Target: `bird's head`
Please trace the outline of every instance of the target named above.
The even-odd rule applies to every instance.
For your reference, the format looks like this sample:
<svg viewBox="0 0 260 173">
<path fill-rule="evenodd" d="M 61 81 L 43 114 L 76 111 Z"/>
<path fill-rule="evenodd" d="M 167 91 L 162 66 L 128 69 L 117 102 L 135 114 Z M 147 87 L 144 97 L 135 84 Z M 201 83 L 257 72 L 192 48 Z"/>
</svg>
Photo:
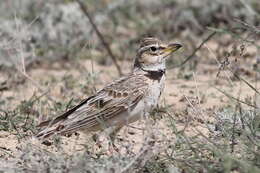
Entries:
<svg viewBox="0 0 260 173">
<path fill-rule="evenodd" d="M 181 44 L 173 43 L 166 44 L 162 43 L 159 39 L 151 37 L 149 37 L 141 40 L 140 47 L 139 47 L 135 61 L 135 65 L 134 63 L 135 68 L 140 68 L 145 71 L 156 71 L 165 70 L 165 61 L 168 56 L 183 46 Z"/>
</svg>

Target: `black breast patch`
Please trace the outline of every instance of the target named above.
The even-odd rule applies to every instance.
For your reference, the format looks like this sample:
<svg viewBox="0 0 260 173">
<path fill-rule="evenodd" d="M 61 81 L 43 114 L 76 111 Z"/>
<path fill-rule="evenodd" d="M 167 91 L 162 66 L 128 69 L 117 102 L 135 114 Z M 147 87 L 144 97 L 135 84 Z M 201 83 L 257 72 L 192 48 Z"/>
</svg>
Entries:
<svg viewBox="0 0 260 173">
<path fill-rule="evenodd" d="M 144 75 L 146 76 L 153 80 L 157 80 L 160 81 L 162 77 L 165 73 L 165 70 L 160 70 L 156 71 L 147 71 L 147 74 Z"/>
</svg>

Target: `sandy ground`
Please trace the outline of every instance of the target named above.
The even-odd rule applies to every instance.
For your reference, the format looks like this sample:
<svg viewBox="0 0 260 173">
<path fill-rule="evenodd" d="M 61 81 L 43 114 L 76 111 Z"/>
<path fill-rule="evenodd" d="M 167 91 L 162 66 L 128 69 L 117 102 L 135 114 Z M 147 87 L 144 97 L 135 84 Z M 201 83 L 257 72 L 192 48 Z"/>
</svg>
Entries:
<svg viewBox="0 0 260 173">
<path fill-rule="evenodd" d="M 191 71 L 179 69 L 169 69 L 167 72 L 167 78 L 165 91 L 161 99 L 160 106 L 168 106 L 168 112 L 177 119 L 177 128 L 182 129 L 186 124 L 185 120 L 188 119 L 189 127 L 184 131 L 190 135 L 195 135 L 194 127 L 207 135 L 208 131 L 204 123 L 210 123 L 215 112 L 229 105 L 234 102 L 216 89 L 217 88 L 222 90 L 233 96 L 242 100 L 254 98 L 256 94 L 244 83 L 234 79 L 232 75 L 227 71 L 222 71 L 218 77 L 216 77 L 218 70 L 218 65 L 201 63 L 198 66 L 195 71 Z M 66 100 L 67 102 L 72 97 L 79 100 L 87 97 L 90 93 L 83 93 L 79 86 L 86 85 L 86 76 L 81 75 L 94 71 L 97 76 L 96 81 L 88 83 L 90 87 L 94 86 L 98 89 L 118 77 L 117 73 L 113 65 L 109 66 L 101 66 L 88 60 L 78 60 L 78 63 L 65 62 L 43 63 L 29 70 L 28 74 L 33 81 L 31 81 L 26 78 L 24 83 L 16 85 L 6 90 L 0 91 L 1 100 L 8 100 L 9 96 L 15 98 L 8 101 L 2 109 L 8 109 L 15 108 L 21 101 L 30 99 L 35 94 L 40 95 L 47 91 L 47 95 L 52 99 L 60 101 Z M 41 145 L 37 140 L 28 137 L 19 141 L 14 132 L 0 131 L 0 157 L 8 158 L 10 155 L 16 155 L 20 147 L 28 142 L 39 146 L 54 152 L 58 152 L 57 147 Z M 132 146 L 131 150 L 135 152 L 139 150 L 146 135 L 145 131 L 146 127 L 144 121 L 131 124 L 132 127 L 125 127 L 119 131 L 118 137 L 121 141 L 120 152 L 126 152 L 126 147 Z M 62 147 L 64 152 L 71 153 L 83 150 L 86 145 L 93 146 L 94 143 L 90 136 L 87 137 L 81 134 L 78 136 L 66 137 L 62 137 Z M 155 131 L 157 135 L 157 141 L 173 140 L 174 138 L 168 124 L 167 119 L 163 117 L 156 120 L 150 129 Z M 248 75 L 244 75 L 245 79 L 260 89 L 259 81 L 254 83 L 254 73 Z M 130 71 L 130 62 L 121 62 L 122 69 L 126 69 L 125 73 Z M 4 73 L 0 76 L 0 81 L 9 81 L 13 78 Z M 67 84 L 64 76 L 72 77 L 73 83 L 71 87 L 65 86 L 71 84 Z M 46 109 L 38 110 L 42 116 L 47 114 Z M 24 77 L 15 73 L 17 80 Z M 91 149 L 94 153 L 98 147 L 92 147 Z M 45 119 L 48 117 L 40 116 Z M 180 76 L 188 76 L 186 77 L 178 77 Z M 39 122 L 39 118 L 35 117 Z"/>
</svg>

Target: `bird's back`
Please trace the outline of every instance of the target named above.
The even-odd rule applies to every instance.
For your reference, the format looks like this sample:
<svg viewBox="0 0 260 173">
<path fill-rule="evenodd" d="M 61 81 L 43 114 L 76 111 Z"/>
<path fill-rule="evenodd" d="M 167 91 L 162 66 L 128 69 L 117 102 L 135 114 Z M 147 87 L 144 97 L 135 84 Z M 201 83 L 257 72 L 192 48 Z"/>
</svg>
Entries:
<svg viewBox="0 0 260 173">
<path fill-rule="evenodd" d="M 50 121 L 42 122 L 39 127 L 45 128 L 37 134 L 37 137 L 47 137 L 53 134 L 63 134 L 72 133 L 79 130 L 89 131 L 93 131 L 98 130 L 104 128 L 113 124 L 113 119 L 117 120 L 119 118 L 114 118 L 121 114 L 121 116 L 126 116 L 121 113 L 127 112 L 131 112 L 138 104 L 147 94 L 149 86 L 147 82 L 147 78 L 142 74 L 134 73 L 124 77 L 123 77 L 113 82 L 105 87 L 94 95 L 86 99 L 76 106 L 70 110 Z"/>
</svg>

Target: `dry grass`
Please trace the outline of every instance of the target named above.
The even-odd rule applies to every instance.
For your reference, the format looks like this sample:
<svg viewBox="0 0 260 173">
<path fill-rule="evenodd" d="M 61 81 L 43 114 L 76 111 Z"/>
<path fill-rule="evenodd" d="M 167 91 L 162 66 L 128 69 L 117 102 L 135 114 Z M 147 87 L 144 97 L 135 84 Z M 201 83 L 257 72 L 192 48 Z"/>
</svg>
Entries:
<svg viewBox="0 0 260 173">
<path fill-rule="evenodd" d="M 1 66 L 0 74 L 0 172 L 159 172 L 179 173 L 187 172 L 260 172 L 260 104 L 259 83 L 260 79 L 259 42 L 259 27 L 255 26 L 259 17 L 257 1 L 251 4 L 240 1 L 236 7 L 237 16 L 233 16 L 230 12 L 224 13 L 226 7 L 233 7 L 234 4 L 219 1 L 202 10 L 198 1 L 186 6 L 184 2 L 170 0 L 158 5 L 157 1 L 141 2 L 127 2 L 118 0 L 113 2 L 105 1 L 96 6 L 89 2 L 90 11 L 112 49 L 118 58 L 123 73 L 130 72 L 130 64 L 134 56 L 137 40 L 143 35 L 154 33 L 163 39 L 174 37 L 186 46 L 182 52 L 176 55 L 168 63 L 168 67 L 166 88 L 159 107 L 151 115 L 151 119 L 140 121 L 123 128 L 118 134 L 115 142 L 120 152 L 111 152 L 108 148 L 109 140 L 104 132 L 99 137 L 103 144 L 99 146 L 94 134 L 87 135 L 75 134 L 69 137 L 55 137 L 43 144 L 32 137 L 37 130 L 36 125 L 41 121 L 62 113 L 112 80 L 118 77 L 116 69 L 105 55 L 102 46 L 93 34 L 89 40 L 78 37 L 73 38 L 69 44 L 59 44 L 62 39 L 66 39 L 63 34 L 55 44 L 41 36 L 37 37 L 36 43 L 40 43 L 39 48 L 33 43 L 29 47 L 25 37 L 15 37 L 11 31 L 4 34 L 13 39 L 6 44 L 0 35 L 2 45 L 0 54 L 3 49 L 12 60 L 13 67 Z M 33 29 L 37 28 L 38 14 L 35 10 L 36 14 L 24 19 L 17 15 L 16 22 L 26 20 L 30 21 L 31 25 L 21 24 L 22 32 L 27 31 L 25 36 L 33 35 Z M 57 52 L 62 52 L 62 58 L 50 61 L 45 59 L 35 60 L 47 56 L 54 58 Z M 184 65 L 178 68 L 171 68 L 180 64 L 192 53 L 190 60 Z M 77 36 L 86 25 L 82 23 L 77 30 L 73 30 Z M 212 30 L 217 33 L 209 40 L 204 41 Z M 160 18 L 172 19 L 173 12 L 176 22 L 166 22 Z M 68 38 L 73 35 L 72 29 L 64 27 L 64 23 L 60 27 L 68 29 Z M 72 1 L 64 2 L 71 7 L 75 7 Z M 64 6 L 63 2 L 59 1 L 57 10 Z M 89 27 L 84 34 L 88 35 L 92 31 Z M 99 10 L 105 8 L 104 18 Z M 51 47 L 46 47 L 45 43 L 53 43 Z M 57 27 L 53 26 L 52 30 L 58 33 Z M 236 17 L 246 20 L 232 20 Z M 144 13 L 144 9 L 149 9 L 149 13 Z M 118 41 L 112 38 L 118 35 Z M 203 15 L 209 17 L 205 21 Z M 41 28 L 46 33 L 47 28 Z M 210 25 L 209 31 L 205 28 Z M 61 49 L 56 48 L 62 45 Z M 193 53 L 199 45 L 197 51 Z"/>
</svg>

